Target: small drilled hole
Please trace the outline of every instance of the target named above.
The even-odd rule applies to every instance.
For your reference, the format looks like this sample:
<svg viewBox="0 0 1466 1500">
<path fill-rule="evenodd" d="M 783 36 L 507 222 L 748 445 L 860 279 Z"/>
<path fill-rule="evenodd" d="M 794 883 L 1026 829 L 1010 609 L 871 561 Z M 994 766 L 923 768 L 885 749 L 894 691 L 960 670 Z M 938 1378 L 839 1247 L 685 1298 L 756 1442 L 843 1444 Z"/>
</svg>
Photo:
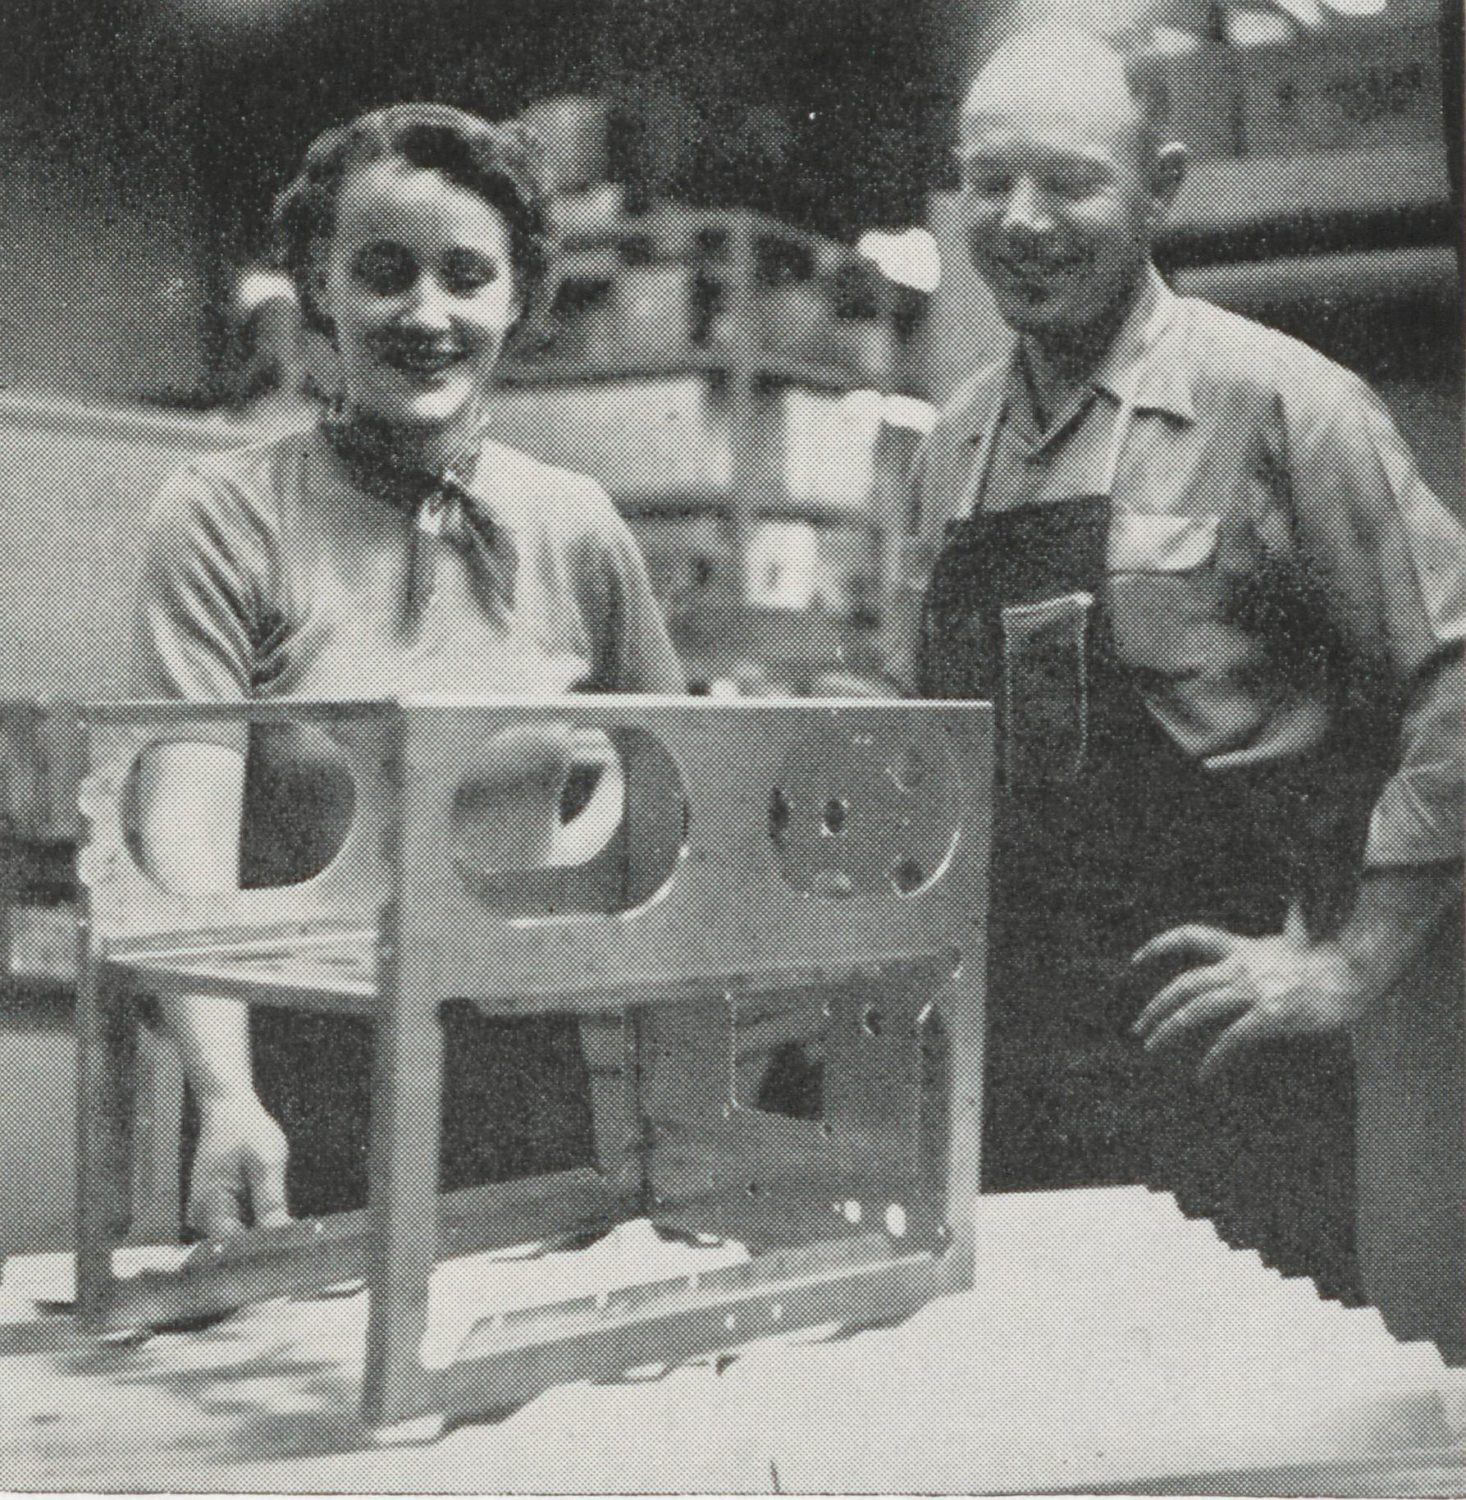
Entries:
<svg viewBox="0 0 1466 1500">
<path fill-rule="evenodd" d="M 892 882 L 898 892 L 905 894 L 913 893 L 925 883 L 925 873 L 920 863 L 914 859 L 908 857 L 898 862 L 892 872 Z"/>
<path fill-rule="evenodd" d="M 849 804 L 845 798 L 832 798 L 826 803 L 823 813 L 823 833 L 828 836 L 838 836 L 844 833 L 848 822 Z"/>
<path fill-rule="evenodd" d="M 887 1206 L 884 1217 L 885 1226 L 888 1234 L 895 1238 L 902 1238 L 906 1236 L 908 1229 L 908 1218 L 904 1205 L 894 1203 Z"/>
<path fill-rule="evenodd" d="M 861 1222 L 863 1215 L 862 1205 L 856 1200 L 848 1200 L 842 1206 L 841 1210 L 845 1219 L 852 1225 L 857 1225 Z"/>
<path fill-rule="evenodd" d="M 788 829 L 792 816 L 792 810 L 789 802 L 782 790 L 776 788 L 771 792 L 769 806 L 769 824 L 771 836 L 776 840 L 782 839 Z"/>
</svg>

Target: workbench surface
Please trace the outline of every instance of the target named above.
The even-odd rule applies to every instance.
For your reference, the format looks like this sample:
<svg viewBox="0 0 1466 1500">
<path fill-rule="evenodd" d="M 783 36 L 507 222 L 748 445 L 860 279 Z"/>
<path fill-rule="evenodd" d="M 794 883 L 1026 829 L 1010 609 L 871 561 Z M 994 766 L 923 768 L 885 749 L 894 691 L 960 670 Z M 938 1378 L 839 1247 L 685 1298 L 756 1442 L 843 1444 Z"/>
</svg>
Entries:
<svg viewBox="0 0 1466 1500">
<path fill-rule="evenodd" d="M 71 1294 L 67 1257 L 12 1259 L 0 1284 L 0 1488 L 328 1491 L 988 1491 L 1135 1488 L 1266 1494 L 1466 1494 L 1466 1372 L 1445 1369 L 1432 1347 L 1396 1344 L 1372 1310 L 1344 1310 L 1220 1243 L 1208 1223 L 1185 1220 L 1168 1197 L 1127 1188 L 980 1198 L 976 1289 L 932 1304 L 907 1324 L 840 1337 L 817 1332 L 613 1384 L 559 1388 L 500 1418 L 463 1424 L 431 1444 L 378 1446 L 356 1424 L 355 1403 L 364 1296 L 263 1304 L 196 1333 L 159 1335 L 138 1347 L 92 1349 L 53 1303 Z M 431 1345 L 447 1353 L 481 1312 L 523 1301 L 712 1268 L 738 1252 L 667 1246 L 635 1223 L 588 1251 L 515 1261 L 479 1256 L 439 1270 Z"/>
</svg>

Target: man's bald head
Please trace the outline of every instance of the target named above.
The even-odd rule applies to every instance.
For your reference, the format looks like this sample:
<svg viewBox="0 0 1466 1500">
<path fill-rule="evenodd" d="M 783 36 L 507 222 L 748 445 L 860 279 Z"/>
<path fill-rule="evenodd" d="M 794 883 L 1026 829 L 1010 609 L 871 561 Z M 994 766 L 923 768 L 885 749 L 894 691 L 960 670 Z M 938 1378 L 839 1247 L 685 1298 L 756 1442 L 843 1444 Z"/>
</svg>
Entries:
<svg viewBox="0 0 1466 1500">
<path fill-rule="evenodd" d="M 1138 83 L 1132 64 L 1117 46 L 1098 33 L 1078 28 L 1045 27 L 1021 30 L 1006 38 L 993 52 L 975 77 L 963 106 L 963 121 L 976 117 L 1017 112 L 1062 102 L 1065 108 L 1111 126 L 1122 120 L 1132 123 L 1144 162 L 1160 147 L 1165 118 L 1155 93 Z"/>
</svg>

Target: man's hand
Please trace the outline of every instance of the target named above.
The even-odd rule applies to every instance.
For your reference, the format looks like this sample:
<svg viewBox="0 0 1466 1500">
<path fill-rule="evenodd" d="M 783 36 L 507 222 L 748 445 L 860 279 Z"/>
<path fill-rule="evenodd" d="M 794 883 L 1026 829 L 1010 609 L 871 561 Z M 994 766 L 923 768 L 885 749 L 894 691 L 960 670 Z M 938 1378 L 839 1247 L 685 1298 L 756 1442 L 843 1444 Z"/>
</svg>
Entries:
<svg viewBox="0 0 1466 1500">
<path fill-rule="evenodd" d="M 192 1169 L 187 1217 L 189 1226 L 211 1239 L 227 1238 L 248 1228 L 278 1228 L 290 1222 L 285 1193 L 285 1169 L 289 1151 L 281 1129 L 252 1093 L 218 1098 L 200 1105 L 200 1132 Z"/>
<path fill-rule="evenodd" d="M 1200 923 L 1178 927 L 1155 938 L 1133 955 L 1132 968 L 1139 969 L 1188 957 L 1194 964 L 1165 986 L 1150 1002 L 1132 1029 L 1150 1051 L 1162 1050 L 1204 1026 L 1221 1030 L 1200 1064 L 1200 1077 L 1209 1079 L 1241 1048 L 1267 1038 L 1339 1032 L 1351 1026 L 1370 1004 L 1373 990 L 1336 941 L 1311 941 L 1298 923 L 1290 920 L 1286 931 L 1276 936 L 1248 938 Z"/>
</svg>

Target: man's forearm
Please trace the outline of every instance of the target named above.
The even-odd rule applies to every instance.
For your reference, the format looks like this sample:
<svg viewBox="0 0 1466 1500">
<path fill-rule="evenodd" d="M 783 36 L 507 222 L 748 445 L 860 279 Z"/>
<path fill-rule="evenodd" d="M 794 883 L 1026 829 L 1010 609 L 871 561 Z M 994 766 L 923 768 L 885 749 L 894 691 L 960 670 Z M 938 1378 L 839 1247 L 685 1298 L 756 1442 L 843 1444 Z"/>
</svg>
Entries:
<svg viewBox="0 0 1466 1500">
<path fill-rule="evenodd" d="M 1460 865 L 1433 865 L 1367 869 L 1350 917 L 1333 939 L 1355 979 L 1367 1009 L 1399 984 L 1434 932 L 1448 919 L 1460 920 L 1462 897 L 1462 871 Z"/>
</svg>

